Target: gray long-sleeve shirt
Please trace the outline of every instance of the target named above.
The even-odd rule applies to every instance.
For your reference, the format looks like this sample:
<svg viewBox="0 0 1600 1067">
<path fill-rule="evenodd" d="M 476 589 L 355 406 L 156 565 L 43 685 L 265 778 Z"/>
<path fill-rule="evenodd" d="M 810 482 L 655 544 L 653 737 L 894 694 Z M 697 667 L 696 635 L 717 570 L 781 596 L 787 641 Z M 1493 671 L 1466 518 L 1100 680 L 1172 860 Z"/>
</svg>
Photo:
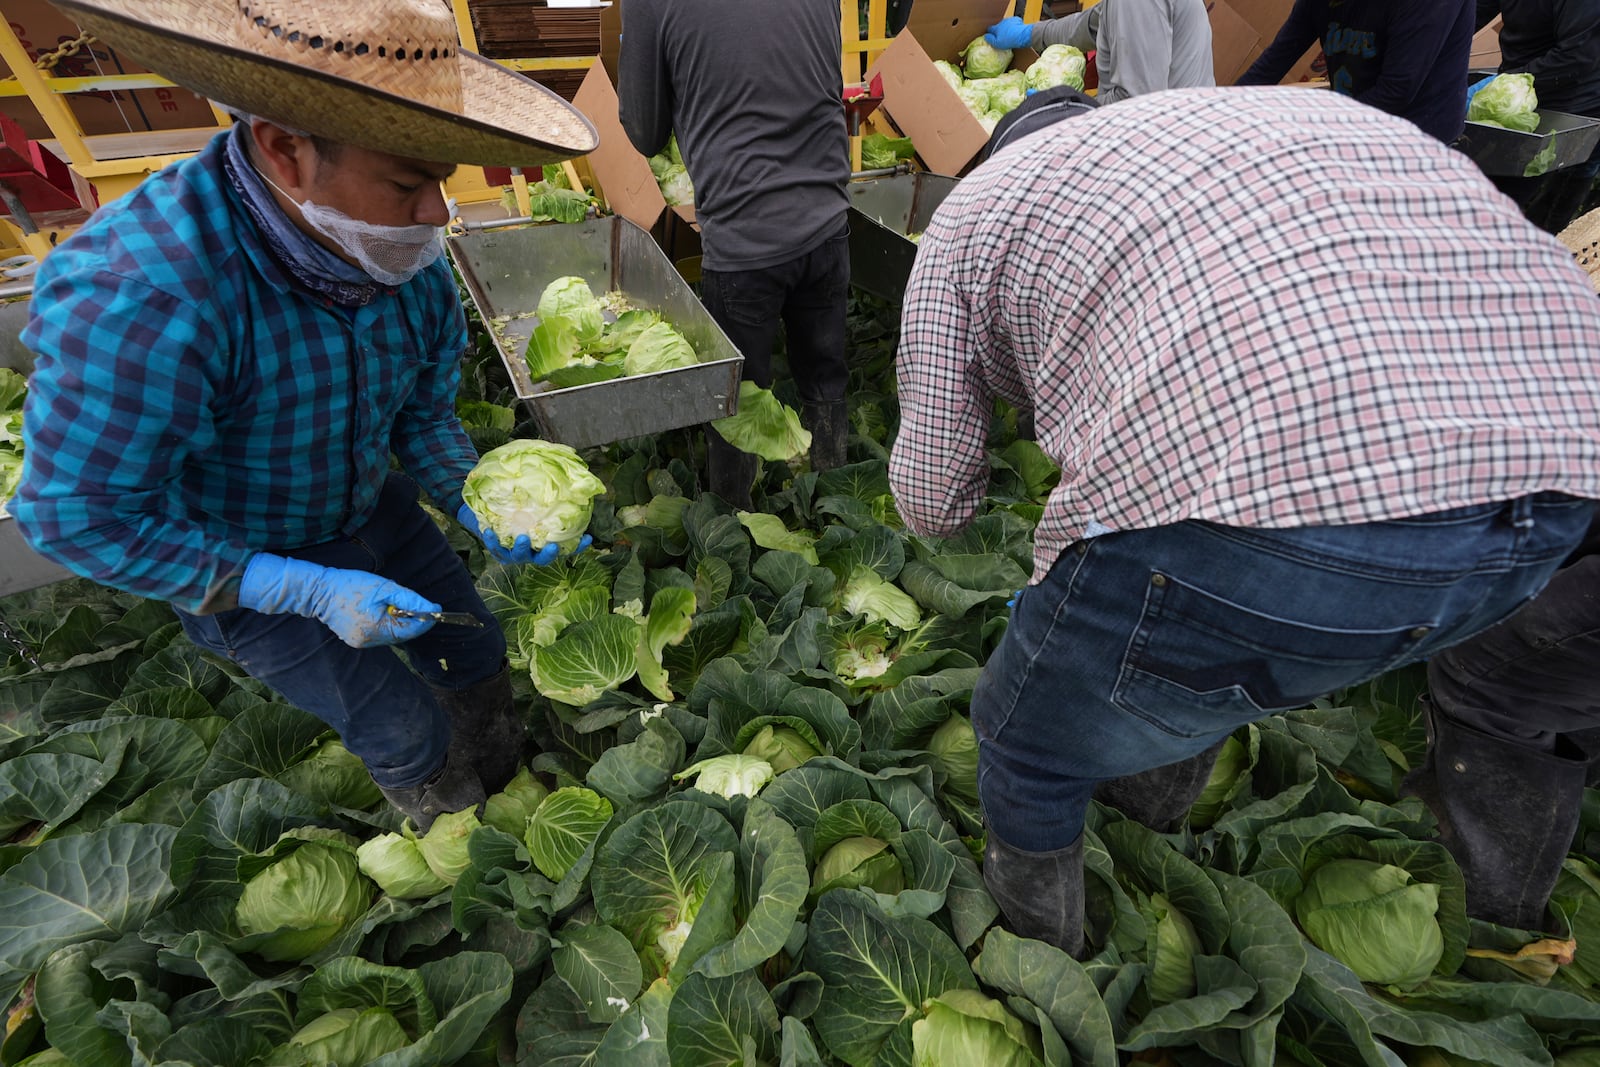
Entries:
<svg viewBox="0 0 1600 1067">
<path fill-rule="evenodd" d="M 1037 23 L 1032 30 L 1032 46 L 1038 51 L 1051 44 L 1067 44 L 1086 52 L 1095 49 L 1099 83 L 1097 98 L 1103 105 L 1157 90 L 1214 86 L 1212 35 L 1204 0 L 1105 0 L 1086 11 Z"/>
<path fill-rule="evenodd" d="M 702 228 L 703 268 L 724 271 L 770 267 L 803 255 L 840 230 L 848 206 L 849 154 L 841 92 L 841 34 L 837 0 L 626 0 L 619 63 L 620 118 L 631 143 L 646 156 L 662 150 L 674 130 L 695 190 L 697 219 Z"/>
</svg>

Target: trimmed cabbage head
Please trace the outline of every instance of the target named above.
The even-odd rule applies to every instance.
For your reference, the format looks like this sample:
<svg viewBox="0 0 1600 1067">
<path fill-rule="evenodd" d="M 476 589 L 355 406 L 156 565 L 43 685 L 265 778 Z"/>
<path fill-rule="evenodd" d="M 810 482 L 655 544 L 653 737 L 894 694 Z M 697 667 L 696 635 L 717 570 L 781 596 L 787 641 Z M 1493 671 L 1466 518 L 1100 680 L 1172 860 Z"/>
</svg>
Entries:
<svg viewBox="0 0 1600 1067">
<path fill-rule="evenodd" d="M 509 547 L 524 533 L 536 548 L 555 541 L 568 551 L 574 548 L 589 524 L 594 498 L 606 492 L 604 484 L 592 474 L 574 449 L 564 445 L 534 440 L 516 440 L 486 453 L 465 480 L 463 498 L 484 528 L 492 529 L 502 545 Z"/>
<path fill-rule="evenodd" d="M 680 164 L 669 167 L 658 179 L 659 188 L 667 204 L 675 206 L 683 205 L 692 206 L 696 200 L 693 183 L 686 168 Z"/>
<path fill-rule="evenodd" d="M 367 911 L 372 895 L 372 885 L 361 875 L 355 855 L 349 849 L 308 840 L 248 879 L 234 910 L 239 930 L 247 937 L 265 935 L 252 950 L 265 959 L 275 961 L 299 960 L 316 952 Z"/>
<path fill-rule="evenodd" d="M 1013 57 L 1013 51 L 1006 49 L 996 49 L 989 45 L 982 35 L 971 41 L 962 52 L 963 65 L 966 76 L 970 79 L 993 78 L 1005 73 L 1009 67 Z"/>
<path fill-rule="evenodd" d="M 1069 45 L 1055 44 L 1047 46 L 1025 73 L 1028 88 L 1040 91 L 1064 85 L 1083 90 L 1086 61 L 1083 51 Z"/>
<path fill-rule="evenodd" d="M 962 73 L 953 63 L 943 60 L 936 60 L 933 65 L 940 74 L 952 88 L 959 89 L 964 80 Z"/>
<path fill-rule="evenodd" d="M 863 564 L 856 564 L 842 590 L 841 608 L 849 614 L 861 614 L 871 621 L 884 622 L 902 629 L 913 629 L 921 620 L 920 609 L 913 598 Z"/>
<path fill-rule="evenodd" d="M 636 375 L 695 365 L 699 361 L 695 350 L 677 329 L 669 323 L 657 322 L 642 331 L 630 344 L 623 362 L 624 374 Z"/>
<path fill-rule="evenodd" d="M 1540 121 L 1537 113 L 1538 101 L 1532 74 L 1498 74 L 1472 97 L 1466 120 L 1500 126 L 1524 132 L 1533 132 Z"/>
<path fill-rule="evenodd" d="M 1387 985 L 1411 985 L 1426 979 L 1443 956 L 1443 936 L 1437 920 L 1439 886 L 1415 881 L 1405 868 L 1358 858 L 1334 859 L 1315 869 L 1295 904 L 1295 917 L 1312 942 L 1344 963 L 1364 981 Z"/>
<path fill-rule="evenodd" d="M 537 313 L 541 323 L 546 324 L 558 319 L 569 324 L 577 340 L 585 345 L 599 340 L 605 327 L 604 308 L 584 279 L 577 276 L 564 276 L 546 285 L 537 306 Z"/>
<path fill-rule="evenodd" d="M 325 739 L 306 758 L 291 765 L 275 776 L 277 780 L 301 795 L 326 804 L 358 810 L 373 807 L 381 798 L 381 793 L 360 758 L 351 753 L 336 739 Z"/>
<path fill-rule="evenodd" d="M 937 766 L 945 775 L 945 790 L 972 803 L 978 803 L 977 779 L 979 748 L 974 728 L 967 717 L 957 713 L 950 716 L 933 734 L 927 747 Z"/>
<path fill-rule="evenodd" d="M 439 815 L 424 835 L 417 840 L 418 849 L 428 868 L 443 881 L 453 886 L 470 865 L 468 846 L 471 835 L 482 825 L 474 808 L 467 808 L 459 812 Z"/>
<path fill-rule="evenodd" d="M 1026 74 L 1019 71 L 1011 71 L 996 77 L 969 84 L 982 89 L 987 97 L 987 112 L 1004 114 L 1021 105 L 1026 96 L 1027 84 Z"/>
<path fill-rule="evenodd" d="M 1044 1062 L 1042 1043 L 1037 1030 L 1014 1015 L 1001 1003 L 975 990 L 955 988 L 945 991 L 926 1005 L 923 1017 L 912 1023 L 912 1062 L 918 1067 L 967 1067 L 972 1064 L 987 1067 L 1041 1067 Z"/>
<path fill-rule="evenodd" d="M 989 111 L 989 94 L 983 86 L 966 83 L 956 88 L 958 95 L 969 111 L 975 116 L 981 118 Z"/>
</svg>

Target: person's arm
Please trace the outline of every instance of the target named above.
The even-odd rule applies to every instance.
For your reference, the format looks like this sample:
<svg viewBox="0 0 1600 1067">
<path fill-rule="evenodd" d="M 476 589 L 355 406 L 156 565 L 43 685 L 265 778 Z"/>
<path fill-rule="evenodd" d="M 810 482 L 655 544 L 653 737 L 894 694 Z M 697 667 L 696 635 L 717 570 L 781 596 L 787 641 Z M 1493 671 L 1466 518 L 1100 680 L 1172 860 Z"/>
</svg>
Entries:
<svg viewBox="0 0 1600 1067">
<path fill-rule="evenodd" d="M 1327 27 L 1325 13 L 1319 0 L 1297 0 L 1289 15 L 1272 42 L 1237 81 L 1236 85 L 1276 85 L 1286 76 L 1310 46 L 1320 40 Z"/>
<path fill-rule="evenodd" d="M 1353 98 L 1375 108 L 1405 117 L 1407 109 L 1432 73 L 1441 50 L 1462 8 L 1445 0 L 1400 0 L 1395 5 L 1383 41 L 1379 77 L 1371 87 Z M 1461 84 L 1465 83 L 1468 56 L 1463 53 L 1457 77 Z"/>
<path fill-rule="evenodd" d="M 1557 43 L 1551 49 L 1535 58 L 1519 70 L 1501 67 L 1504 73 L 1531 73 L 1534 77 L 1536 92 L 1543 94 L 1580 87 L 1600 78 L 1600 0 L 1554 0 L 1552 36 Z"/>
<path fill-rule="evenodd" d="M 889 461 L 889 479 L 897 508 L 909 531 L 924 536 L 951 536 L 963 529 L 972 519 L 988 487 L 989 469 L 985 447 L 994 397 L 981 376 L 981 355 L 993 342 L 975 318 L 969 297 L 957 287 L 947 241 L 933 229 L 924 236 L 907 288 L 896 367 L 901 426 Z"/>
<path fill-rule="evenodd" d="M 429 360 L 399 414 L 391 438 L 392 449 L 404 467 L 445 514 L 455 516 L 462 503 L 461 486 L 478 460 L 477 453 L 454 408 L 461 378 L 461 363 L 468 341 L 465 317 L 448 271 L 440 272 L 437 286 L 430 285 L 429 296 L 441 310 L 439 335 L 429 343 Z"/>
<path fill-rule="evenodd" d="M 238 578 L 254 552 L 239 538 L 231 538 L 193 518 L 181 485 L 186 460 L 215 441 L 210 409 L 216 395 L 206 366 L 229 344 L 224 329 L 203 310 L 136 280 L 93 271 L 50 273 L 48 263 L 32 302 L 33 318 L 22 337 L 37 357 L 24 410 L 24 464 L 21 484 L 9 507 L 21 533 L 33 550 L 82 576 L 142 596 L 166 600 L 189 612 L 204 613 L 236 606 Z"/>
<path fill-rule="evenodd" d="M 631 0 L 625 9 L 618 67 L 620 120 L 628 138 L 640 153 L 647 156 L 656 155 L 666 147 L 672 133 L 674 94 L 660 34 L 660 16 L 652 0 Z"/>
<path fill-rule="evenodd" d="M 1103 0 L 1097 7 L 1058 18 L 1043 20 L 1033 25 L 1031 32 L 1033 49 L 1038 52 L 1053 44 L 1068 45 L 1086 53 L 1095 49 L 1097 32 L 1101 17 L 1101 8 L 1113 0 Z"/>
</svg>

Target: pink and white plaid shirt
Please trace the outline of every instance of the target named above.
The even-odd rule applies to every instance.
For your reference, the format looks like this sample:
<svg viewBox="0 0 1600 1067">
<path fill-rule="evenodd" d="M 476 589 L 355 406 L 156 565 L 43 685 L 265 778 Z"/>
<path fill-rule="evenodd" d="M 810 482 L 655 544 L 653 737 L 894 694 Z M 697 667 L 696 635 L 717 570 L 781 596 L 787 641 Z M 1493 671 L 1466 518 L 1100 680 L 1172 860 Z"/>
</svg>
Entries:
<svg viewBox="0 0 1600 1067">
<path fill-rule="evenodd" d="M 1293 87 L 1155 92 L 1059 124 L 1003 150 L 953 190 L 923 236 L 904 306 L 897 368 L 902 423 L 888 470 L 900 513 L 916 533 L 949 536 L 968 523 L 985 493 L 989 471 L 984 448 L 994 396 L 1034 409 L 1039 444 L 1064 470 L 1035 534 L 1037 582 L 1066 547 L 1097 527 L 1131 530 L 1198 518 L 1238 526 L 1287 527 L 1376 521 L 1553 490 L 1600 499 L 1600 303 L 1563 245 L 1528 225 L 1471 163 L 1408 123 L 1335 94 Z"/>
</svg>

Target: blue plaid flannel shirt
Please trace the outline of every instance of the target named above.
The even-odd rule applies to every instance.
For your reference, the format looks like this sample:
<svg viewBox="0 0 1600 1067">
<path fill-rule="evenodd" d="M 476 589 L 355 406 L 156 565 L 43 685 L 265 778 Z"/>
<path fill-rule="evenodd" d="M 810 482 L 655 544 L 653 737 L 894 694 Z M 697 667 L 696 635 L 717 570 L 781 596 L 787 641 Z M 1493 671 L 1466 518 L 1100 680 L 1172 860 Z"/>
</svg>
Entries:
<svg viewBox="0 0 1600 1067">
<path fill-rule="evenodd" d="M 25 461 L 21 484 L 10 508 L 26 541 L 39 553 L 88 578 L 199 613 L 231 607 L 243 566 L 256 551 L 281 552 L 351 534 L 371 515 L 393 455 L 448 515 L 460 505 L 460 486 L 478 458 L 453 409 L 467 337 L 464 314 L 449 265 L 442 260 L 360 308 L 338 307 L 295 286 L 266 248 L 226 179 L 221 134 L 198 155 L 158 172 L 133 192 L 104 208 L 45 260 L 38 273 L 23 342 L 37 356 L 24 412 Z"/>
</svg>

